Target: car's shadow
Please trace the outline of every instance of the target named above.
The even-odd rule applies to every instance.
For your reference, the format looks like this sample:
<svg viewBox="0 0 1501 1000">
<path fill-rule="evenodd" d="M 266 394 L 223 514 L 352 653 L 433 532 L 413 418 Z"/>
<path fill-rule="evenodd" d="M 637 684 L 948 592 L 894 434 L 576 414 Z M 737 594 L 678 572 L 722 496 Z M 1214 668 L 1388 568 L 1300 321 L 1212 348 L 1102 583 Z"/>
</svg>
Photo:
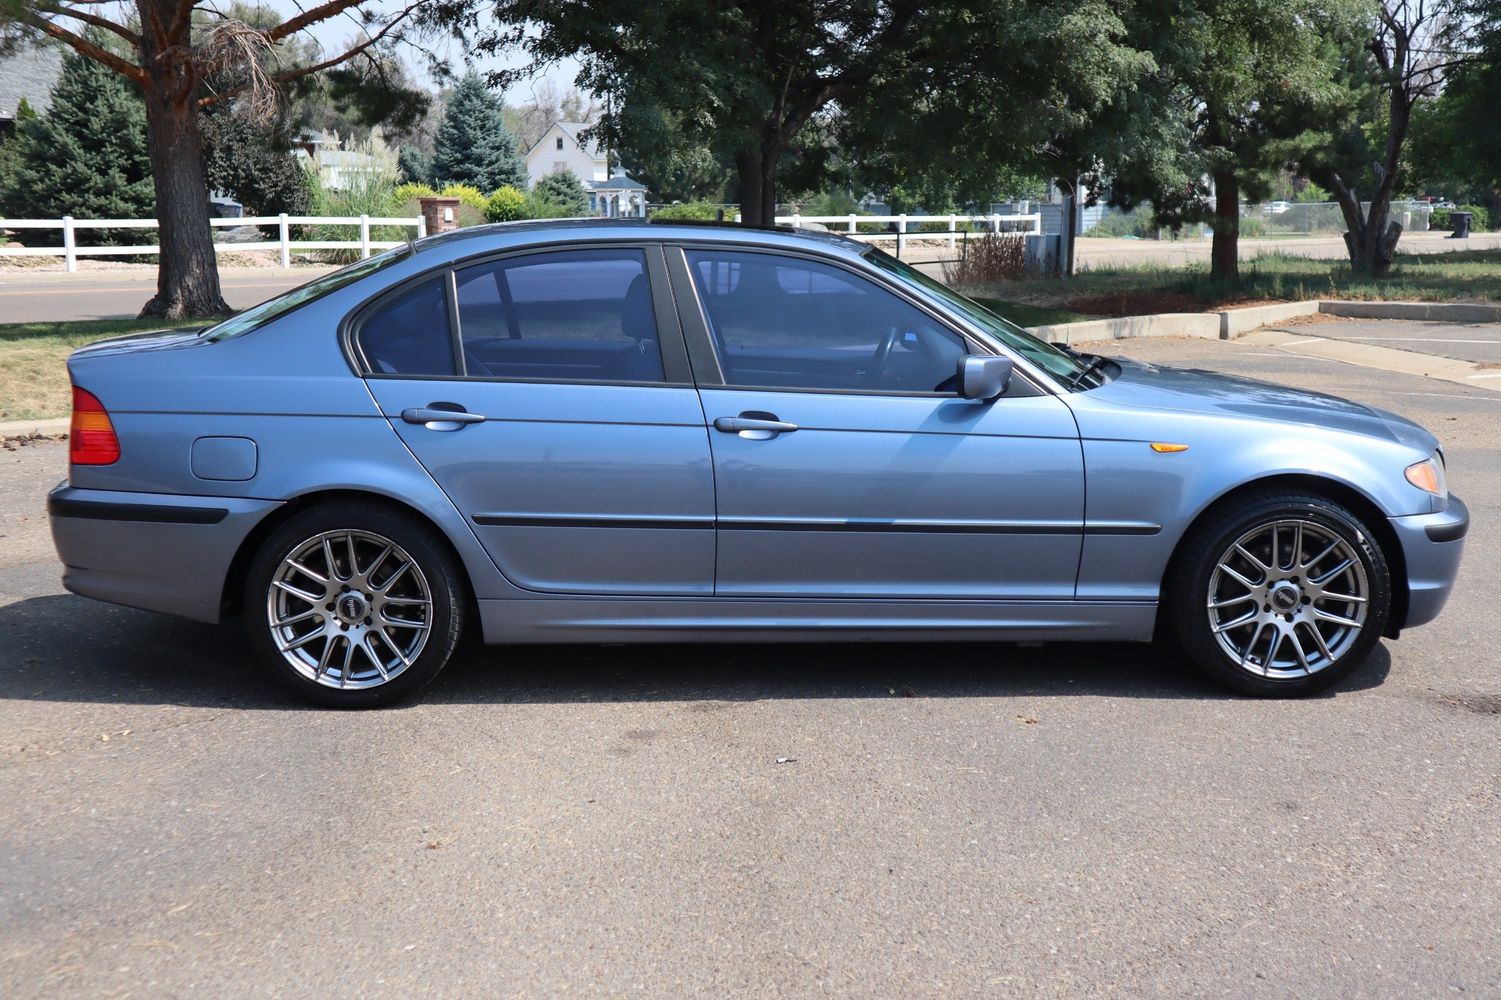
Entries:
<svg viewBox="0 0 1501 1000">
<path fill-rule="evenodd" d="M 742 701 L 789 698 L 935 698 L 1106 695 L 1119 697 L 1217 699 L 1231 697 L 1171 651 L 1145 644 L 1057 643 L 1039 647 L 970 643 L 849 643 L 782 645 L 698 644 L 659 646 L 548 646 L 490 647 L 467 641 L 442 675 L 420 698 L 421 703 L 543 703 L 669 701 Z M 286 708 L 293 704 L 253 661 L 240 622 L 213 626 L 103 604 L 69 595 L 30 598 L 0 608 L 0 698 L 45 701 L 219 706 L 249 709 Z M 1390 669 L 1390 655 L 1380 645 L 1366 663 L 1333 693 L 1380 686 Z"/>
</svg>

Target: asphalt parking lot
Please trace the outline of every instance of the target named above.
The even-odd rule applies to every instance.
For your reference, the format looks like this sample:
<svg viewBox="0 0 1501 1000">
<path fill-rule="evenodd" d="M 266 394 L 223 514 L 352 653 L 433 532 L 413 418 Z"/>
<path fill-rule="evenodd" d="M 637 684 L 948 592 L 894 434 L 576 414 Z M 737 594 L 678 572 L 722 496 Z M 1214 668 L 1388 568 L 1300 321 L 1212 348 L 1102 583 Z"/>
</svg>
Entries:
<svg viewBox="0 0 1501 1000">
<path fill-rule="evenodd" d="M 1439 322 L 1395 322 L 1387 320 L 1347 321 L 1320 323 L 1309 332 L 1320 336 L 1493 365 L 1501 371 L 1501 324 L 1463 324 Z"/>
<path fill-rule="evenodd" d="M 1451 488 L 1469 502 L 1474 523 L 1457 592 L 1440 621 L 1381 644 L 1364 668 L 1327 697 L 1268 703 L 1227 696 L 1169 655 L 1148 646 L 901 646 L 467 649 L 417 705 L 354 715 L 293 707 L 260 681 L 236 624 L 212 627 L 86 601 L 61 590 L 43 512 L 44 491 L 65 474 L 65 447 L 51 442 L 0 452 L 0 991 L 5 996 L 867 997 L 1368 997 L 1501 996 L 1501 661 L 1492 629 L 1501 573 L 1501 392 L 1233 343 L 1167 340 L 1114 343 L 1107 350 L 1333 391 L 1414 417 L 1444 439 Z"/>
</svg>

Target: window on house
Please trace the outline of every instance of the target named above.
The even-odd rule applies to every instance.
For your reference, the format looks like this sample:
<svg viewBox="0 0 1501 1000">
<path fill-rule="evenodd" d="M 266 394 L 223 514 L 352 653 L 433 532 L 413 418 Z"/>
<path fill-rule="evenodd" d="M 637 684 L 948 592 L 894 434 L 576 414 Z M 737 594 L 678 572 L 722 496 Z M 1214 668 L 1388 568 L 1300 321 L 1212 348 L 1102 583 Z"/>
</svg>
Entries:
<svg viewBox="0 0 1501 1000">
<path fill-rule="evenodd" d="M 564 149 L 564 138 L 560 136 L 556 138 L 556 147 L 559 151 Z"/>
</svg>

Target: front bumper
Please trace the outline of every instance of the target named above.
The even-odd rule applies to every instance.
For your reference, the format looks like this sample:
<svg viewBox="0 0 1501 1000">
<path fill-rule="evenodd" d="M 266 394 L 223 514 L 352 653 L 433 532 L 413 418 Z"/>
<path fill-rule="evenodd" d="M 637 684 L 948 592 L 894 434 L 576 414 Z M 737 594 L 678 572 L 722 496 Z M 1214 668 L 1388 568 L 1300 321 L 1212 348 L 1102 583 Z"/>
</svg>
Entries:
<svg viewBox="0 0 1501 1000">
<path fill-rule="evenodd" d="M 1451 592 L 1457 576 L 1470 521 L 1467 506 L 1457 497 L 1450 493 L 1446 509 L 1438 513 L 1389 518 L 1402 547 L 1407 572 L 1409 596 L 1405 620 L 1396 624 L 1402 628 L 1419 626 L 1432 621 L 1439 615 Z"/>
<path fill-rule="evenodd" d="M 281 505 L 276 501 L 76 489 L 63 483 L 48 495 L 48 512 L 55 546 L 65 567 L 63 585 L 73 593 L 113 603 L 177 615 L 208 622 L 220 622 L 229 567 L 248 534 L 269 512 Z"/>
</svg>

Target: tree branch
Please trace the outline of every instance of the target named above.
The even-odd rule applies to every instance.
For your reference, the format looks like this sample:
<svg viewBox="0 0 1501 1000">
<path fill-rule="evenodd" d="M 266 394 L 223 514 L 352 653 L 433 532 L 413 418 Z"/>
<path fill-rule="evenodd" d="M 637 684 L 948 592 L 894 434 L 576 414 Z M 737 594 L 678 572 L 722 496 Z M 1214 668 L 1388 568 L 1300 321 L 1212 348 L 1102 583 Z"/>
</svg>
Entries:
<svg viewBox="0 0 1501 1000">
<path fill-rule="evenodd" d="M 123 26 L 103 17 L 56 3 L 47 3 L 37 8 L 44 13 L 70 18 L 111 32 L 129 42 L 139 50 L 140 44 L 140 37 Z"/>
<path fill-rule="evenodd" d="M 146 73 L 141 67 L 122 58 L 41 16 L 29 12 L 21 15 L 20 20 L 65 43 L 82 54 L 101 63 L 125 77 L 138 82 L 145 81 Z"/>
<path fill-rule="evenodd" d="M 273 84 L 282 84 L 337 66 L 352 59 L 378 43 L 414 11 L 415 4 L 404 10 L 385 25 L 374 35 L 343 53 L 321 62 L 270 76 L 266 79 Z M 201 108 L 210 106 L 249 90 L 252 83 L 238 85 L 200 99 L 197 105 Z"/>
<path fill-rule="evenodd" d="M 311 25 L 331 18 L 348 9 L 359 5 L 362 0 L 330 0 L 298 15 L 269 30 L 266 34 L 267 40 L 274 43 Z M 399 16 L 405 17 L 410 8 Z"/>
</svg>

